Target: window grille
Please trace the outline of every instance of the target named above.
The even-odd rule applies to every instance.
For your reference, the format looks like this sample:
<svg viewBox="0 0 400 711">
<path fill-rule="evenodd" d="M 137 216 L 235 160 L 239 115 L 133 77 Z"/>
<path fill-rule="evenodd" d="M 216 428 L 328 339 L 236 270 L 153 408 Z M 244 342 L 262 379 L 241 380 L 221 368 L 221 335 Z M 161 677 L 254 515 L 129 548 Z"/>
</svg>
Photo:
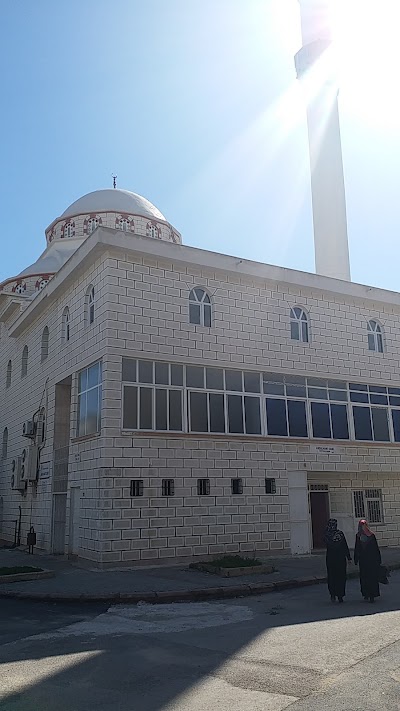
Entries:
<svg viewBox="0 0 400 711">
<path fill-rule="evenodd" d="M 276 493 L 276 482 L 275 478 L 266 478 L 265 481 L 265 490 L 266 494 L 271 495 L 277 494 Z"/>
<path fill-rule="evenodd" d="M 130 496 L 132 497 L 136 497 L 143 496 L 144 487 L 143 484 L 143 480 L 131 480 L 130 485 Z"/>
<path fill-rule="evenodd" d="M 197 482 L 197 494 L 200 496 L 205 496 L 210 494 L 210 480 L 208 479 L 198 479 Z"/>
<path fill-rule="evenodd" d="M 174 480 L 170 479 L 163 479 L 162 482 L 162 495 L 165 496 L 174 496 L 175 491 L 174 490 Z"/>
<path fill-rule="evenodd" d="M 231 488 L 232 494 L 237 495 L 243 494 L 243 482 L 242 478 L 235 478 L 231 479 Z"/>
</svg>

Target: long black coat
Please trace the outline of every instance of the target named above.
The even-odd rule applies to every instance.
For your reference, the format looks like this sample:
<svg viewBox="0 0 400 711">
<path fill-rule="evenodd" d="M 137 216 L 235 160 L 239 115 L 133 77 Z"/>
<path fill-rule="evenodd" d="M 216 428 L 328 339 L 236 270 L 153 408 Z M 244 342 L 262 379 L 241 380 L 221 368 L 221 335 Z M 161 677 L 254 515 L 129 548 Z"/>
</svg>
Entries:
<svg viewBox="0 0 400 711">
<path fill-rule="evenodd" d="M 347 560 L 350 560 L 350 552 L 345 537 L 338 543 L 332 542 L 327 542 L 326 560 L 328 584 L 329 592 L 331 596 L 341 598 L 345 597 L 345 592 L 347 572 Z"/>
<path fill-rule="evenodd" d="M 361 592 L 364 598 L 377 597 L 380 595 L 379 586 L 379 573 L 381 562 L 381 554 L 374 534 L 368 537 L 366 541 L 362 542 L 359 535 L 357 534 L 355 543 L 354 558 L 355 564 L 359 564 L 360 572 L 360 582 Z"/>
</svg>

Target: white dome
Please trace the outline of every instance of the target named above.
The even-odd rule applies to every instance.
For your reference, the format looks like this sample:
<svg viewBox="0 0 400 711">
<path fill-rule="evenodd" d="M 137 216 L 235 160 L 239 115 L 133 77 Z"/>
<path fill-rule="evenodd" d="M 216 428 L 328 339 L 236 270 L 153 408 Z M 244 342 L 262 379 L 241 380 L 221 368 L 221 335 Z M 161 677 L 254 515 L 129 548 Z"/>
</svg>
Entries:
<svg viewBox="0 0 400 711">
<path fill-rule="evenodd" d="M 141 216 L 157 220 L 167 221 L 164 215 L 151 203 L 145 198 L 130 191 L 118 189 L 105 189 L 95 191 L 87 194 L 77 200 L 66 209 L 59 219 L 79 215 L 102 212 L 109 212 L 124 213 Z"/>
</svg>

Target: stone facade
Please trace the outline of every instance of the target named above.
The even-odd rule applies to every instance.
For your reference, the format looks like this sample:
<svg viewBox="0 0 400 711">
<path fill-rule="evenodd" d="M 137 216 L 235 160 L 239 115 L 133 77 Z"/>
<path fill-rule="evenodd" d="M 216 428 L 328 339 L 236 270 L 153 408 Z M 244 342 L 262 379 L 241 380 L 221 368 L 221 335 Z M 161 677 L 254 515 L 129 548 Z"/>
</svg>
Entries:
<svg viewBox="0 0 400 711">
<path fill-rule="evenodd" d="M 274 373 L 397 388 L 400 384 L 400 298 L 398 294 L 245 261 L 99 227 L 32 301 L 22 300 L 19 309 L 7 309 L 12 296 L 3 292 L 4 307 L 0 305 L 0 437 L 7 427 L 7 451 L 2 453 L 0 476 L 0 537 L 12 541 L 21 506 L 21 541 L 34 524 L 39 548 L 80 556 L 104 567 L 186 560 L 224 553 L 304 553 L 311 549 L 315 535 L 309 508 L 313 493 L 323 496 L 351 541 L 362 505 L 380 521 L 373 526 L 382 545 L 399 545 L 400 504 L 400 442 L 355 441 L 353 428 L 348 440 L 272 436 L 266 433 L 265 415 L 262 409 L 260 434 L 191 432 L 188 424 L 188 389 L 182 386 L 183 427 L 181 432 L 124 426 L 122 360 L 240 370 L 250 374 Z M 39 477 L 19 491 L 11 488 L 12 463 L 29 444 L 21 429 L 43 407 L 46 413 L 46 436 L 40 451 Z M 102 363 L 101 429 L 88 435 L 77 436 L 79 372 L 98 362 Z M 212 327 L 190 324 L 189 295 L 193 287 L 201 287 L 211 297 Z M 300 305 L 308 315 L 309 343 L 291 339 L 290 309 Z M 367 322 L 374 318 L 383 330 L 384 353 L 368 349 Z M 88 322 L 88 289 L 94 285 L 95 311 L 93 323 Z M 43 361 L 42 336 L 46 326 L 49 330 L 49 354 Z M 62 315 L 69 308 L 69 340 L 63 338 Z M 22 352 L 28 346 L 28 374 L 22 378 Z M 6 375 L 9 360 L 12 364 L 11 384 L 7 388 Z M 239 493 L 232 493 L 232 479 L 241 480 Z M 164 480 L 173 481 L 173 494 L 163 489 Z M 208 480 L 209 492 L 200 490 L 198 480 Z M 266 480 L 274 482 L 269 491 Z"/>
</svg>

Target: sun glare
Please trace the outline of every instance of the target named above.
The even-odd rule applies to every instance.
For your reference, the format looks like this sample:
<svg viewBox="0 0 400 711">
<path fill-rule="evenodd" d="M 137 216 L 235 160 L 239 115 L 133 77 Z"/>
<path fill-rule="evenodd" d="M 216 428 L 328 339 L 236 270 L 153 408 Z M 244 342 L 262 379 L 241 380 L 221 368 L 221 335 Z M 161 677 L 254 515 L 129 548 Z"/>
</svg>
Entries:
<svg viewBox="0 0 400 711">
<path fill-rule="evenodd" d="M 331 0 L 330 12 L 335 51 L 335 57 L 338 64 L 340 87 L 346 95 L 346 103 L 366 109 L 371 117 L 388 117 L 388 111 L 394 111 L 398 117 L 400 111 L 399 98 L 397 92 L 399 60 L 398 55 L 398 48 L 400 25 L 400 0 Z"/>
</svg>

